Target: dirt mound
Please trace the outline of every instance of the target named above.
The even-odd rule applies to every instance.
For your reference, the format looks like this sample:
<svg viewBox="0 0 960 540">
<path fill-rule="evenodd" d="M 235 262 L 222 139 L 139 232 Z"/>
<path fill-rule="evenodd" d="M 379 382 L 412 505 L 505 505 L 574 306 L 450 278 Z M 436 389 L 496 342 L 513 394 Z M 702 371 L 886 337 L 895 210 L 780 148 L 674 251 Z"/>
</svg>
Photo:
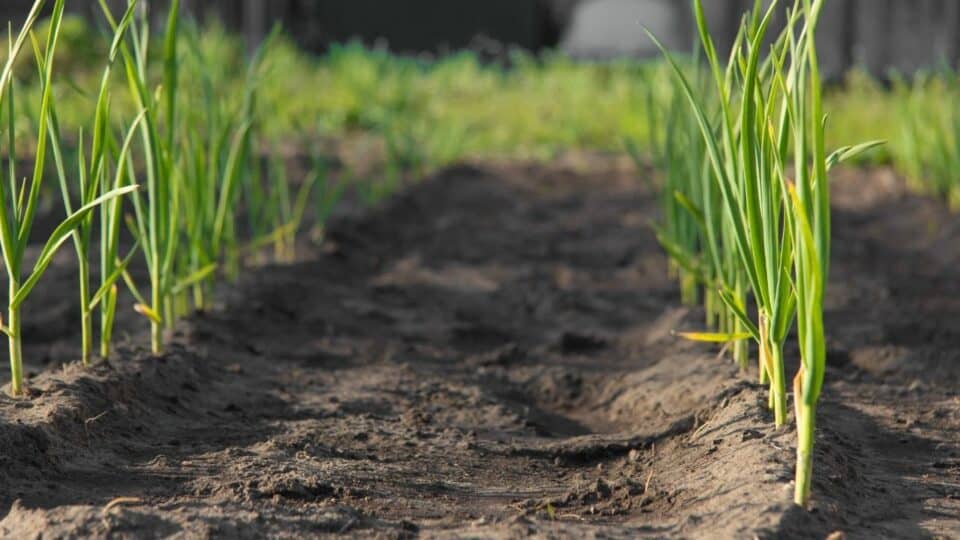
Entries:
<svg viewBox="0 0 960 540">
<path fill-rule="evenodd" d="M 452 168 L 370 211 L 334 222 L 324 246 L 303 263 L 259 269 L 222 294 L 222 307 L 181 324 L 168 354 L 157 360 L 128 345 L 117 360 L 85 371 L 74 365 L 45 369 L 29 382 L 36 393 L 28 400 L 0 399 L 0 536 L 13 537 L 160 537 L 289 538 L 333 534 L 378 537 L 786 537 L 822 538 L 839 529 L 852 538 L 960 536 L 960 405 L 957 331 L 960 223 L 931 202 L 908 195 L 886 174 L 845 173 L 837 184 L 836 251 L 829 311 L 831 365 L 820 419 L 813 512 L 792 507 L 793 433 L 772 428 L 762 389 L 713 350 L 672 338 L 674 328 L 699 328 L 703 313 L 678 307 L 663 256 L 646 224 L 656 213 L 656 200 L 633 171 L 610 159 L 594 159 L 585 174 L 572 167 L 498 166 Z M 35 339 L 34 359 L 57 358 L 73 348 L 72 336 L 60 334 Z M 63 279 L 37 292 L 37 305 L 60 311 L 71 284 Z"/>
</svg>

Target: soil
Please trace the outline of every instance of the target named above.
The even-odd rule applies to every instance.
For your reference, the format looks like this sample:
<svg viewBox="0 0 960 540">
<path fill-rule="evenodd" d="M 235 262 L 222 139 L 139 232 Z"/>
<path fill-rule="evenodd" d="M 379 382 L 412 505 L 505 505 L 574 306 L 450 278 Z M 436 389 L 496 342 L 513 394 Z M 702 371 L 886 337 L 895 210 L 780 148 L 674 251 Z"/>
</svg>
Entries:
<svg viewBox="0 0 960 540">
<path fill-rule="evenodd" d="M 813 505 L 808 511 L 792 506 L 793 429 L 774 430 L 762 388 L 715 349 L 678 340 L 672 330 L 701 328 L 702 311 L 683 307 L 647 221 L 655 217 L 656 197 L 640 174 L 617 159 L 595 157 L 550 165 L 492 164 L 453 167 L 374 208 L 342 215 L 330 225 L 326 241 L 295 264 L 257 268 L 221 293 L 216 309 L 193 315 L 179 326 L 165 355 L 153 358 L 143 350 L 142 321 L 130 314 L 124 324 L 129 334 L 117 357 L 87 370 L 66 361 L 77 354 L 69 251 L 35 295 L 24 332 L 32 371 L 30 399 L 0 398 L 0 534 L 7 538 L 295 538 L 328 535 L 388 538 L 625 538 L 648 537 L 739 538 L 882 538 L 960 537 L 960 222 L 936 202 L 912 195 L 890 171 L 842 171 L 836 179 L 834 258 L 828 303 L 829 369 L 819 420 Z"/>
</svg>

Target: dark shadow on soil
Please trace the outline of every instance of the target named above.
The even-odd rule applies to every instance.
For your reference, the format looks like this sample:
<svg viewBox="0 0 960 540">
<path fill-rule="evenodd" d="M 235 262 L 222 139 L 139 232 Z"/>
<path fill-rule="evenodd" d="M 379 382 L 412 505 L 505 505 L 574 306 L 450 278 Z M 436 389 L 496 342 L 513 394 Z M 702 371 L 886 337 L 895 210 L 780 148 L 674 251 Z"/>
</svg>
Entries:
<svg viewBox="0 0 960 540">
<path fill-rule="evenodd" d="M 785 514 L 781 523 L 770 538 L 824 538 L 836 531 L 844 531 L 848 538 L 931 538 L 935 535 L 921 524 L 921 520 L 941 518 L 956 519 L 956 515 L 941 514 L 925 505 L 929 499 L 948 496 L 936 482 L 922 477 L 924 468 L 938 453 L 936 441 L 904 432 L 896 432 L 877 422 L 875 418 L 835 400 L 822 402 L 818 415 L 820 422 L 815 453 L 816 476 L 813 489 L 817 495 L 814 504 L 808 511 L 795 506 Z"/>
</svg>

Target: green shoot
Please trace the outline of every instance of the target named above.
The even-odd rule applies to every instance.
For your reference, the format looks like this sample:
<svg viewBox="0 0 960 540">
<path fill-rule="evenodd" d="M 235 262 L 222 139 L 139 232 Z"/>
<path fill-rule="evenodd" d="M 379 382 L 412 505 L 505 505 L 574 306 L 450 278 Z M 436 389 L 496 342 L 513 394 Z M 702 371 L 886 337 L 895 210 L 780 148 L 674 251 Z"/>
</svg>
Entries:
<svg viewBox="0 0 960 540">
<path fill-rule="evenodd" d="M 173 286 L 178 293 L 188 286 L 192 289 L 194 308 L 204 309 L 215 270 L 221 265 L 223 256 L 231 258 L 225 272 L 232 277 L 237 273 L 235 254 L 237 250 L 237 204 L 243 194 L 244 178 L 254 161 L 253 128 L 256 105 L 256 92 L 261 73 L 263 54 L 271 40 L 262 43 L 249 65 L 243 89 L 243 98 L 237 107 L 224 106 L 216 94 L 210 60 L 205 58 L 195 30 L 186 34 L 191 53 L 184 66 L 199 74 L 203 90 L 200 104 L 184 112 L 182 124 L 177 128 L 180 132 L 183 179 L 183 227 L 186 244 L 185 254 L 177 266 L 178 283 Z"/>
<path fill-rule="evenodd" d="M 74 247 L 77 254 L 81 319 L 81 361 L 85 366 L 91 363 L 93 343 L 93 314 L 99 304 L 101 308 L 101 357 L 107 358 L 109 354 L 116 300 L 115 283 L 132 256 L 116 264 L 119 238 L 117 227 L 121 206 L 121 198 L 116 198 L 99 207 L 101 227 L 100 243 L 101 263 L 101 278 L 98 290 L 91 293 L 90 253 L 93 239 L 93 214 L 80 221 L 72 236 Z M 109 86 L 111 70 L 117 54 L 117 47 L 132 19 L 132 9 L 123 18 L 113 43 L 107 65 L 102 76 L 100 88 L 96 101 L 92 143 L 89 158 L 84 158 L 84 139 L 82 129 L 79 136 L 76 190 L 79 194 L 81 207 L 90 204 L 98 197 L 121 189 L 125 185 L 127 158 L 134 131 L 142 115 L 134 122 L 116 158 L 116 171 L 114 179 L 110 180 L 110 150 L 116 145 L 111 135 Z M 64 206 L 69 215 L 73 212 L 72 193 L 60 143 L 60 130 L 54 104 L 50 103 L 48 129 Z M 42 71 L 42 58 L 38 44 L 34 43 L 35 52 Z"/>
<path fill-rule="evenodd" d="M 320 171 L 315 168 L 304 180 L 294 194 L 291 190 L 285 164 L 281 158 L 270 160 L 270 167 L 273 191 L 270 198 L 273 208 L 274 233 L 271 234 L 274 246 L 274 256 L 276 261 L 290 263 L 296 259 L 296 242 L 297 234 L 300 230 L 304 219 L 311 192 L 318 181 Z"/>
<path fill-rule="evenodd" d="M 743 22 L 742 40 L 738 40 L 731 65 L 740 66 L 740 74 L 723 73 L 706 21 L 701 2 L 695 2 L 696 18 L 705 54 L 714 77 L 721 108 L 719 127 L 710 121 L 702 101 L 676 62 L 667 53 L 667 58 L 673 68 L 700 128 L 713 176 L 727 218 L 720 221 L 727 227 L 758 308 L 756 340 L 760 351 L 760 369 L 770 380 L 770 398 L 776 425 L 781 427 L 786 421 L 786 389 L 783 362 L 783 347 L 795 308 L 795 299 L 789 281 L 789 272 L 792 259 L 792 239 L 782 233 L 783 183 L 776 164 L 783 161 L 780 141 L 773 134 L 777 88 L 763 89 L 763 73 L 771 64 L 761 62 L 760 55 L 776 2 L 764 12 L 755 11 L 752 18 Z M 728 306 L 732 313 L 744 304 Z M 730 296 L 720 295 L 725 302 Z"/>
<path fill-rule="evenodd" d="M 17 189 L 12 154 L 8 182 L 0 182 L 0 245 L 8 277 L 8 308 L 6 325 L 1 330 L 8 336 L 11 371 L 11 394 L 20 396 L 25 392 L 22 354 L 21 311 L 22 305 L 51 263 L 56 252 L 73 234 L 98 206 L 135 190 L 137 186 L 126 186 L 89 199 L 59 224 L 47 239 L 32 270 L 25 275 L 23 266 L 25 250 L 29 241 L 41 191 L 49 132 L 53 103 L 53 65 L 64 8 L 64 0 L 56 0 L 49 23 L 49 33 L 40 59 L 42 96 L 40 106 L 40 119 L 33 175 Z M 36 0 L 15 42 L 10 43 L 8 57 L 0 79 L 0 103 L 7 100 L 9 114 L 8 123 L 11 153 L 14 147 L 15 126 L 12 72 L 13 66 L 29 35 L 31 28 L 45 4 L 44 0 Z"/>
<path fill-rule="evenodd" d="M 800 371 L 794 379 L 795 409 L 798 429 L 796 503 L 803 506 L 809 500 L 816 407 L 823 385 L 826 358 L 823 301 L 830 251 L 830 203 L 828 170 L 833 166 L 879 144 L 875 142 L 844 148 L 828 156 L 825 150 L 825 120 L 815 38 L 817 23 L 825 0 L 796 0 L 788 13 L 787 25 L 764 60 L 760 54 L 777 1 L 764 10 L 759 1 L 743 23 L 726 70 L 722 70 L 704 15 L 701 0 L 695 0 L 695 12 L 702 43 L 720 100 L 719 121 L 712 121 L 703 100 L 674 60 L 664 51 L 702 135 L 713 180 L 718 189 L 721 219 L 707 218 L 714 206 L 709 199 L 701 199 L 707 250 L 715 268 L 724 268 L 722 248 L 732 247 L 757 306 L 756 322 L 748 317 L 741 289 L 729 290 L 729 280 L 719 279 L 718 296 L 743 331 L 714 333 L 688 333 L 683 336 L 698 341 L 729 342 L 751 337 L 758 343 L 761 378 L 770 381 L 770 402 L 776 426 L 785 425 L 787 413 L 783 350 L 790 329 L 796 317 L 801 361 Z M 795 166 L 794 178 L 788 178 L 786 171 L 790 158 Z"/>
<path fill-rule="evenodd" d="M 816 28 L 825 0 L 803 0 L 803 27 L 798 35 L 788 28 L 793 65 L 787 79 L 787 101 L 785 108 L 793 126 L 795 179 L 797 187 L 789 186 L 790 211 L 786 214 L 795 244 L 793 280 L 797 298 L 797 330 L 801 363 L 793 383 L 798 438 L 794 502 L 804 507 L 809 500 L 811 491 L 813 448 L 815 438 L 816 410 L 823 386 L 826 367 L 826 347 L 823 300 L 829 269 L 831 242 L 830 196 L 828 171 L 833 165 L 856 156 L 880 144 L 871 142 L 841 149 L 828 156 L 825 149 L 825 119 L 816 43 Z"/>
<path fill-rule="evenodd" d="M 147 265 L 150 284 L 149 304 L 137 303 L 136 310 L 147 317 L 151 326 L 151 349 L 156 355 L 162 351 L 162 335 L 164 324 L 171 324 L 172 311 L 173 263 L 179 239 L 179 183 L 177 178 L 176 156 L 171 125 L 176 119 L 177 64 L 176 37 L 179 13 L 179 0 L 172 0 L 163 51 L 164 83 L 160 96 L 149 92 L 148 66 L 149 52 L 149 20 L 145 14 L 132 24 L 119 46 L 131 95 L 137 107 L 145 113 L 139 125 L 146 181 L 146 192 L 133 198 L 136 219 L 133 231 L 138 240 Z M 114 18 L 105 0 L 99 0 L 102 10 L 114 32 L 119 33 L 120 26 Z M 162 119 L 169 130 L 166 137 L 161 137 L 159 126 Z M 128 13 L 136 8 L 137 0 L 128 0 Z"/>
</svg>

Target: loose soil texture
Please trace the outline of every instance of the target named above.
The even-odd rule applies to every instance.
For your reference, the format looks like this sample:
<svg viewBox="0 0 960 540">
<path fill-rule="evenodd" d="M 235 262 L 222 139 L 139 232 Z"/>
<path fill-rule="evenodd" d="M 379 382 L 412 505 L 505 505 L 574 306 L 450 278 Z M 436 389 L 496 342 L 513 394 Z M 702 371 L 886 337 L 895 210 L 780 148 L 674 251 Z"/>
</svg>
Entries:
<svg viewBox="0 0 960 540">
<path fill-rule="evenodd" d="M 136 314 L 127 316 L 128 341 L 116 358 L 87 370 L 63 361 L 77 354 L 70 252 L 33 296 L 25 335 L 33 372 L 30 399 L 0 398 L 0 536 L 8 538 L 295 538 L 342 534 L 355 537 L 421 538 L 824 538 L 840 530 L 848 538 L 960 537 L 960 221 L 935 202 L 910 195 L 890 171 L 843 171 L 835 181 L 835 253 L 828 301 L 829 369 L 819 420 L 813 506 L 808 512 L 792 506 L 793 428 L 774 430 L 762 387 L 711 348 L 678 340 L 673 330 L 701 328 L 702 311 L 683 307 L 648 223 L 656 215 L 656 196 L 634 170 L 615 159 L 596 157 L 546 166 L 499 164 L 453 167 L 376 207 L 337 218 L 322 246 L 296 265 L 261 267 L 221 293 L 218 309 L 196 314 L 179 326 L 164 357 L 153 358 L 138 347 L 146 341 Z"/>
</svg>

